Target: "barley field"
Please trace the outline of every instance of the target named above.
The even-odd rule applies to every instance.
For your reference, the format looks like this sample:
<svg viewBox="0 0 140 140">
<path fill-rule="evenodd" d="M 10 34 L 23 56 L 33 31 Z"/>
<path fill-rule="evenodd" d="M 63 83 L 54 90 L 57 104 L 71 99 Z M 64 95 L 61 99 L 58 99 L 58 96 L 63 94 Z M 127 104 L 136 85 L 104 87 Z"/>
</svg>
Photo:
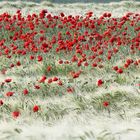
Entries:
<svg viewBox="0 0 140 140">
<path fill-rule="evenodd" d="M 126 1 L 106 3 L 63 3 L 59 4 L 45 1 L 40 3 L 18 1 L 14 2 L 4 1 L 0 3 L 0 96 L 0 140 L 140 140 L 140 2 L 136 1 Z"/>
</svg>

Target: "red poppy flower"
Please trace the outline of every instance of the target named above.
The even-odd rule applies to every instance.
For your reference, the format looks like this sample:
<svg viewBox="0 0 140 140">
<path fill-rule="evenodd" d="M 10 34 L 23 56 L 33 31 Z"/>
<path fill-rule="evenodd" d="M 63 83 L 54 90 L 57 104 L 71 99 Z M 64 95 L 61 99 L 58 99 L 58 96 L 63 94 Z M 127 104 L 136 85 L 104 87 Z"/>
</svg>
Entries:
<svg viewBox="0 0 140 140">
<path fill-rule="evenodd" d="M 117 70 L 117 73 L 122 74 L 123 72 L 123 70 L 121 68 Z"/>
<path fill-rule="evenodd" d="M 104 101 L 103 104 L 104 107 L 106 107 L 110 104 L 109 103 L 108 101 Z"/>
<path fill-rule="evenodd" d="M 35 57 L 31 55 L 30 58 L 30 60 L 33 60 L 34 58 Z"/>
<path fill-rule="evenodd" d="M 21 64 L 19 60 L 16 64 L 18 66 L 22 65 Z"/>
<path fill-rule="evenodd" d="M 75 73 L 71 76 L 73 76 L 73 78 L 78 78 L 79 77 L 79 73 Z"/>
<path fill-rule="evenodd" d="M 74 88 L 72 87 L 68 87 L 67 90 L 68 93 L 70 93 L 74 92 Z"/>
<path fill-rule="evenodd" d="M 63 84 L 61 80 L 59 81 L 58 82 L 59 87 L 60 86 L 64 85 Z"/>
<path fill-rule="evenodd" d="M 1 99 L 0 101 L 0 106 L 4 105 L 3 104 L 3 101 Z"/>
<path fill-rule="evenodd" d="M 13 113 L 12 111 L 12 116 L 15 118 L 19 117 L 20 113 L 19 111 L 14 111 Z"/>
<path fill-rule="evenodd" d="M 65 16 L 64 13 L 61 12 L 60 14 L 62 18 L 63 17 Z"/>
<path fill-rule="evenodd" d="M 40 89 L 40 86 L 38 85 L 33 86 L 36 88 L 34 89 Z"/>
<path fill-rule="evenodd" d="M 37 57 L 39 62 L 43 60 L 43 57 L 41 56 L 39 56 Z"/>
<path fill-rule="evenodd" d="M 101 86 L 104 82 L 100 79 L 99 79 L 97 83 L 98 86 Z"/>
<path fill-rule="evenodd" d="M 93 67 L 97 67 L 97 63 L 93 63 L 92 65 Z"/>
<path fill-rule="evenodd" d="M 89 65 L 88 62 L 85 62 L 84 65 L 85 67 Z"/>
<path fill-rule="evenodd" d="M 126 63 L 125 65 L 124 63 L 124 68 L 128 68 L 129 66 L 130 65 Z"/>
<path fill-rule="evenodd" d="M 34 113 L 35 112 L 38 112 L 39 108 L 39 106 L 35 105 L 33 108 Z"/>
<path fill-rule="evenodd" d="M 48 78 L 48 83 L 53 83 L 51 82 L 53 81 L 51 77 L 49 80 Z"/>
<path fill-rule="evenodd" d="M 59 64 L 63 64 L 63 60 L 59 60 Z"/>
<path fill-rule="evenodd" d="M 48 72 L 50 72 L 52 68 L 51 66 L 48 66 L 47 69 Z"/>
<path fill-rule="evenodd" d="M 14 68 L 14 64 L 10 64 L 11 69 L 13 66 Z"/>
<path fill-rule="evenodd" d="M 138 61 L 135 61 L 134 64 L 135 65 L 137 66 L 139 64 Z"/>
<path fill-rule="evenodd" d="M 111 13 L 108 13 L 107 16 L 110 17 L 111 17 Z"/>
<path fill-rule="evenodd" d="M 48 12 L 47 9 L 44 9 L 40 12 L 43 13 L 47 13 Z"/>
<path fill-rule="evenodd" d="M 51 80 L 56 81 L 58 81 L 58 79 L 59 78 L 55 77 Z"/>
<path fill-rule="evenodd" d="M 26 95 L 30 92 L 26 89 L 24 89 L 23 92 L 24 95 Z"/>
<path fill-rule="evenodd" d="M 4 82 L 8 83 L 12 81 L 12 79 L 9 78 L 4 80 L 6 81 Z"/>
<path fill-rule="evenodd" d="M 42 76 L 42 77 L 39 81 L 40 83 L 44 83 L 46 79 L 46 76 Z"/>
<path fill-rule="evenodd" d="M 14 92 L 8 92 L 7 91 L 6 96 L 10 97 L 8 96 L 13 96 Z"/>
<path fill-rule="evenodd" d="M 118 70 L 118 66 L 114 66 L 113 68 L 116 72 Z"/>
</svg>

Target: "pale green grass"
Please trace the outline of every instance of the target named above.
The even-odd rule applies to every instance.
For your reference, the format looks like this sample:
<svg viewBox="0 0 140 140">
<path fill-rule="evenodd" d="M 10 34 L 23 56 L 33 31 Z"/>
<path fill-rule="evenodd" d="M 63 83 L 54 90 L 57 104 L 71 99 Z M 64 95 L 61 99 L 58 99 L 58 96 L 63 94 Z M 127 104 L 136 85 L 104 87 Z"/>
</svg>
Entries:
<svg viewBox="0 0 140 140">
<path fill-rule="evenodd" d="M 33 83 L 37 80 L 35 77 L 27 75 L 26 77 L 20 76 L 14 76 L 13 71 L 8 71 L 7 73 L 19 87 L 16 91 L 15 97 L 7 99 L 5 98 L 6 105 L 1 109 L 1 128 L 0 130 L 1 134 L 0 139 L 8 139 L 13 140 L 20 139 L 35 140 L 41 139 L 54 140 L 58 139 L 63 140 L 104 140 L 120 140 L 118 139 L 126 140 L 131 137 L 134 140 L 138 140 L 139 136 L 139 127 L 140 109 L 139 111 L 140 103 L 140 89 L 134 85 L 130 85 L 134 79 L 138 82 L 137 76 L 140 76 L 138 69 L 137 70 L 137 75 L 133 74 L 127 75 L 125 74 L 118 77 L 116 74 L 106 73 L 103 75 L 94 74 L 94 78 L 91 74 L 86 74 L 84 79 L 84 75 L 79 78 L 71 83 L 65 83 L 65 85 L 76 85 L 76 94 L 68 94 L 61 97 L 57 96 L 54 96 L 42 98 L 42 92 L 46 91 L 40 91 L 37 93 L 33 93 L 33 88 L 32 91 L 33 96 L 29 94 L 29 96 L 21 96 L 22 88 L 27 87 L 31 88 L 27 83 Z M 17 120 L 13 120 L 11 116 L 10 112 L 16 109 L 20 110 L 21 116 Z M 97 88 L 95 83 L 98 78 L 103 78 L 108 82 L 107 86 L 105 83 L 103 87 Z M 41 106 L 41 111 L 35 114 L 31 112 L 33 105 L 37 104 Z M 103 108 L 102 103 L 105 100 L 111 100 L 111 105 L 108 109 Z M 37 72 L 31 67 L 27 70 L 31 70 L 33 73 Z M 7 89 L 3 89 L 3 94 L 8 91 L 8 87 L 5 88 Z M 21 67 L 19 70 L 20 75 L 23 72 Z M 1 82 L 5 79 L 1 76 L 0 80 Z M 127 78 L 123 81 L 118 78 Z M 14 88 L 14 83 L 10 85 Z M 65 75 L 62 79 L 65 79 Z M 108 85 L 110 82 L 110 86 Z"/>
<path fill-rule="evenodd" d="M 43 2 L 39 4 L 31 2 L 26 3 L 24 2 L 1 2 L 0 4 L 1 10 L 0 8 L 0 13 L 2 13 L 8 9 L 9 14 L 10 13 L 13 14 L 15 13 L 17 9 L 21 9 L 23 15 L 27 15 L 29 13 L 38 12 L 42 9 L 47 9 L 50 13 L 54 14 L 58 14 L 61 12 L 65 12 L 66 16 L 67 15 L 70 13 L 73 15 L 82 15 L 88 11 L 93 11 L 94 13 L 94 15 L 99 16 L 103 13 L 106 12 L 111 12 L 114 17 L 119 17 L 123 15 L 128 12 L 140 12 L 140 2 L 128 1 L 123 1 L 119 3 L 115 2 L 114 2 L 103 4 L 89 3 L 85 4 L 87 3 L 81 4 L 83 3 L 67 4 L 56 4 L 43 1 L 45 2 Z"/>
</svg>

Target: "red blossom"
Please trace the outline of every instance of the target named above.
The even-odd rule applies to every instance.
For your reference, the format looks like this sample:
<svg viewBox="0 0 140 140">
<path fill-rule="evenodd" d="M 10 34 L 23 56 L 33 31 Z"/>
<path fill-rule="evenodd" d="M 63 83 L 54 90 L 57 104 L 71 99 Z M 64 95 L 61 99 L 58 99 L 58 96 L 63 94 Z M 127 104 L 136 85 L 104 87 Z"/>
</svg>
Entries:
<svg viewBox="0 0 140 140">
<path fill-rule="evenodd" d="M 59 78 L 55 77 L 51 80 L 56 81 L 58 81 L 58 79 Z"/>
<path fill-rule="evenodd" d="M 31 55 L 30 58 L 30 60 L 33 60 L 35 57 Z"/>
<path fill-rule="evenodd" d="M 52 66 L 48 66 L 47 68 L 47 72 L 50 72 L 52 68 Z"/>
<path fill-rule="evenodd" d="M 42 76 L 42 77 L 39 81 L 40 83 L 44 83 L 47 78 L 45 77 L 47 76 Z"/>
<path fill-rule="evenodd" d="M 7 83 L 9 83 L 13 80 L 9 78 L 5 79 L 6 84 Z"/>
<path fill-rule="evenodd" d="M 61 80 L 59 80 L 58 83 L 59 86 L 62 86 L 63 84 Z"/>
<path fill-rule="evenodd" d="M 11 69 L 13 66 L 14 68 L 14 64 L 10 64 Z"/>
<path fill-rule="evenodd" d="M 15 118 L 19 117 L 20 113 L 19 111 L 16 111 L 12 112 L 13 119 L 14 118 Z"/>
<path fill-rule="evenodd" d="M 36 104 L 33 108 L 33 112 L 38 112 L 39 108 L 38 104 L 37 106 Z"/>
<path fill-rule="evenodd" d="M 30 92 L 26 89 L 24 89 L 23 92 L 24 95 L 26 95 Z"/>
<path fill-rule="evenodd" d="M 59 64 L 63 64 L 63 60 L 59 60 Z"/>
<path fill-rule="evenodd" d="M 13 96 L 14 92 L 8 92 L 7 91 L 6 96 L 11 97 L 9 96 Z"/>
<path fill-rule="evenodd" d="M 114 66 L 113 69 L 116 71 L 119 69 L 118 66 Z"/>
<path fill-rule="evenodd" d="M 33 86 L 36 88 L 34 89 L 38 89 L 42 88 L 38 85 Z"/>
<path fill-rule="evenodd" d="M 109 106 L 109 102 L 108 101 L 104 101 L 103 104 L 104 108 L 105 107 Z"/>
<path fill-rule="evenodd" d="M 48 81 L 49 84 L 52 83 L 53 79 L 52 81 L 52 78 L 49 78 Z"/>
<path fill-rule="evenodd" d="M 123 70 L 121 68 L 117 70 L 117 73 L 122 74 L 123 72 Z"/>
<path fill-rule="evenodd" d="M 42 56 L 38 56 L 37 58 L 39 63 L 40 62 L 44 59 L 43 58 Z"/>
<path fill-rule="evenodd" d="M 4 104 L 2 99 L 1 101 L 0 99 L 0 106 L 2 106 Z"/>
<path fill-rule="evenodd" d="M 100 78 L 97 82 L 97 85 L 100 86 L 104 83 Z"/>
<path fill-rule="evenodd" d="M 21 64 L 19 60 L 16 64 L 18 66 L 22 65 Z"/>
<path fill-rule="evenodd" d="M 74 88 L 72 87 L 68 87 L 67 90 L 68 93 L 73 93 L 74 92 Z"/>
</svg>

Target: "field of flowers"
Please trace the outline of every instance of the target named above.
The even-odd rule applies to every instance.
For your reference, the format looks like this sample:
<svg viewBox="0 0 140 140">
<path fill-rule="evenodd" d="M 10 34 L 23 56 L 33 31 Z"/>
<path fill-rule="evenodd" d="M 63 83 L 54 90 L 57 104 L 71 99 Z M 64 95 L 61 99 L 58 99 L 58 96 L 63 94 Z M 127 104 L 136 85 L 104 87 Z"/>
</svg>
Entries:
<svg viewBox="0 0 140 140">
<path fill-rule="evenodd" d="M 123 16 L 118 18 L 112 17 L 112 13 L 106 12 L 97 18 L 91 10 L 81 15 L 67 15 L 63 12 L 55 15 L 45 9 L 37 13 L 28 14 L 23 16 L 21 10 L 17 10 L 15 14 L 10 14 L 7 12 L 0 14 L 0 125 L 0 140 L 14 140 L 18 139 L 35 140 L 94 140 L 130 140 L 140 140 L 140 135 L 137 133 L 140 132 L 140 54 L 140 13 L 135 13 L 129 12 Z"/>
</svg>

